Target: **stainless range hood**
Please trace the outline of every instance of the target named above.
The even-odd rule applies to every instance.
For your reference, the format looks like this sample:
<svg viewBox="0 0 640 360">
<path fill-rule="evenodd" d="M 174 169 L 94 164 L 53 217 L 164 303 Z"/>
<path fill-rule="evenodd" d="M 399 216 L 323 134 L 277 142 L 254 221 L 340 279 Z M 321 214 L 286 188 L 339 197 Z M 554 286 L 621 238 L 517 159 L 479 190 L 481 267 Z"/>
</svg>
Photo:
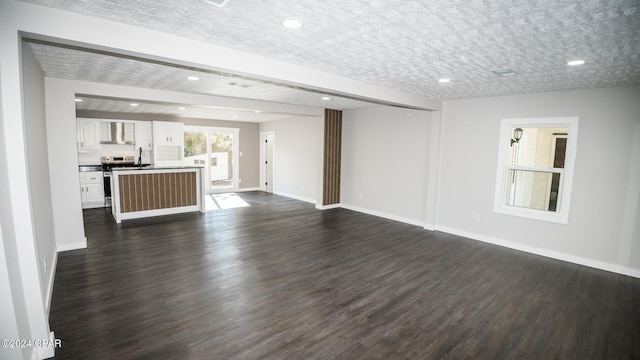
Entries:
<svg viewBox="0 0 640 360">
<path fill-rule="evenodd" d="M 125 144 L 130 145 L 135 144 L 135 127 L 133 122 L 123 122 L 101 121 L 100 126 L 100 144 Z"/>
</svg>

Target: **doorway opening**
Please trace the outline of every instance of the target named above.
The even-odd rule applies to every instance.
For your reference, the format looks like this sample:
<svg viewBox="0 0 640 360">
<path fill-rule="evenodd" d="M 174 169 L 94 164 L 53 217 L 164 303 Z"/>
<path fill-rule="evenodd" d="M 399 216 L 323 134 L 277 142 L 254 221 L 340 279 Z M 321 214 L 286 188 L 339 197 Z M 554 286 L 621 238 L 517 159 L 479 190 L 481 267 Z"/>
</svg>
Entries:
<svg viewBox="0 0 640 360">
<path fill-rule="evenodd" d="M 184 126 L 184 165 L 202 165 L 206 168 L 205 175 L 205 191 L 208 193 L 236 191 L 239 186 L 239 176 L 238 172 L 239 164 L 239 129 L 235 128 L 224 128 L 193 126 Z"/>
</svg>

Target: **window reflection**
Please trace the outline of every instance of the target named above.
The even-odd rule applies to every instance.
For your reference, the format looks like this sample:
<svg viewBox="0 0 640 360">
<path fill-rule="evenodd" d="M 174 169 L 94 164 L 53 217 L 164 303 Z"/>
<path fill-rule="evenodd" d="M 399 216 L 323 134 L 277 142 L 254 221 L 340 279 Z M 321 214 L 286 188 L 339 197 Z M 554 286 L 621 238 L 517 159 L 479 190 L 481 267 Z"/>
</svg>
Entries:
<svg viewBox="0 0 640 360">
<path fill-rule="evenodd" d="M 560 174 L 556 173 L 522 170 L 512 170 L 509 171 L 509 178 L 507 200 L 507 205 L 543 210 L 556 211 L 557 197 L 557 191 L 553 191 L 552 187 L 554 178 L 559 179 Z"/>
<path fill-rule="evenodd" d="M 508 171 L 506 205 L 557 212 L 558 200 L 561 193 L 563 171 L 564 167 L 568 132 L 568 128 L 559 128 L 543 127 L 527 128 L 515 127 L 511 129 L 517 141 L 511 140 L 510 151 L 510 165 Z"/>
</svg>

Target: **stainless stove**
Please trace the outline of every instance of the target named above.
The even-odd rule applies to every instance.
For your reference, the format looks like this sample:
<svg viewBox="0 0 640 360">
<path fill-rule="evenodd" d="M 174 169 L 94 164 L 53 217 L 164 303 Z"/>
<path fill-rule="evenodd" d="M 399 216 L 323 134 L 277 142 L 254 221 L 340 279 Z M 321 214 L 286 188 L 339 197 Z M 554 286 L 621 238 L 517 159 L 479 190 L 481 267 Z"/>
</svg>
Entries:
<svg viewBox="0 0 640 360">
<path fill-rule="evenodd" d="M 104 181 L 103 182 L 104 188 L 105 202 L 105 206 L 109 208 L 112 204 L 111 189 L 111 180 L 112 168 L 119 167 L 145 167 L 150 165 L 148 164 L 136 164 L 135 156 L 129 155 L 124 156 L 102 156 L 101 161 Z"/>
<path fill-rule="evenodd" d="M 135 157 L 131 155 L 125 156 L 101 156 L 101 162 L 103 171 L 111 171 L 111 168 L 115 167 L 128 166 L 135 166 Z"/>
</svg>

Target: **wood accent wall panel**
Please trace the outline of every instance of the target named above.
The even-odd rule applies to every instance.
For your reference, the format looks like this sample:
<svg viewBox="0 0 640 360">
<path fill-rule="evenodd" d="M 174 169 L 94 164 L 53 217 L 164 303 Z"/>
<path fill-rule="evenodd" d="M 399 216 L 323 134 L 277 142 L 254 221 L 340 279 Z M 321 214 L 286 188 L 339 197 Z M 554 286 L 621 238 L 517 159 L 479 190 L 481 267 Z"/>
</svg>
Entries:
<svg viewBox="0 0 640 360">
<path fill-rule="evenodd" d="M 341 161 L 342 125 L 342 111 L 338 110 L 325 109 L 324 128 L 323 190 L 323 198 L 322 205 L 338 204 L 340 200 Z"/>
<path fill-rule="evenodd" d="M 169 173 L 135 174 L 119 175 L 119 188 L 121 213 L 161 209 L 197 205 L 197 172 L 180 172 L 178 173 Z"/>
</svg>

